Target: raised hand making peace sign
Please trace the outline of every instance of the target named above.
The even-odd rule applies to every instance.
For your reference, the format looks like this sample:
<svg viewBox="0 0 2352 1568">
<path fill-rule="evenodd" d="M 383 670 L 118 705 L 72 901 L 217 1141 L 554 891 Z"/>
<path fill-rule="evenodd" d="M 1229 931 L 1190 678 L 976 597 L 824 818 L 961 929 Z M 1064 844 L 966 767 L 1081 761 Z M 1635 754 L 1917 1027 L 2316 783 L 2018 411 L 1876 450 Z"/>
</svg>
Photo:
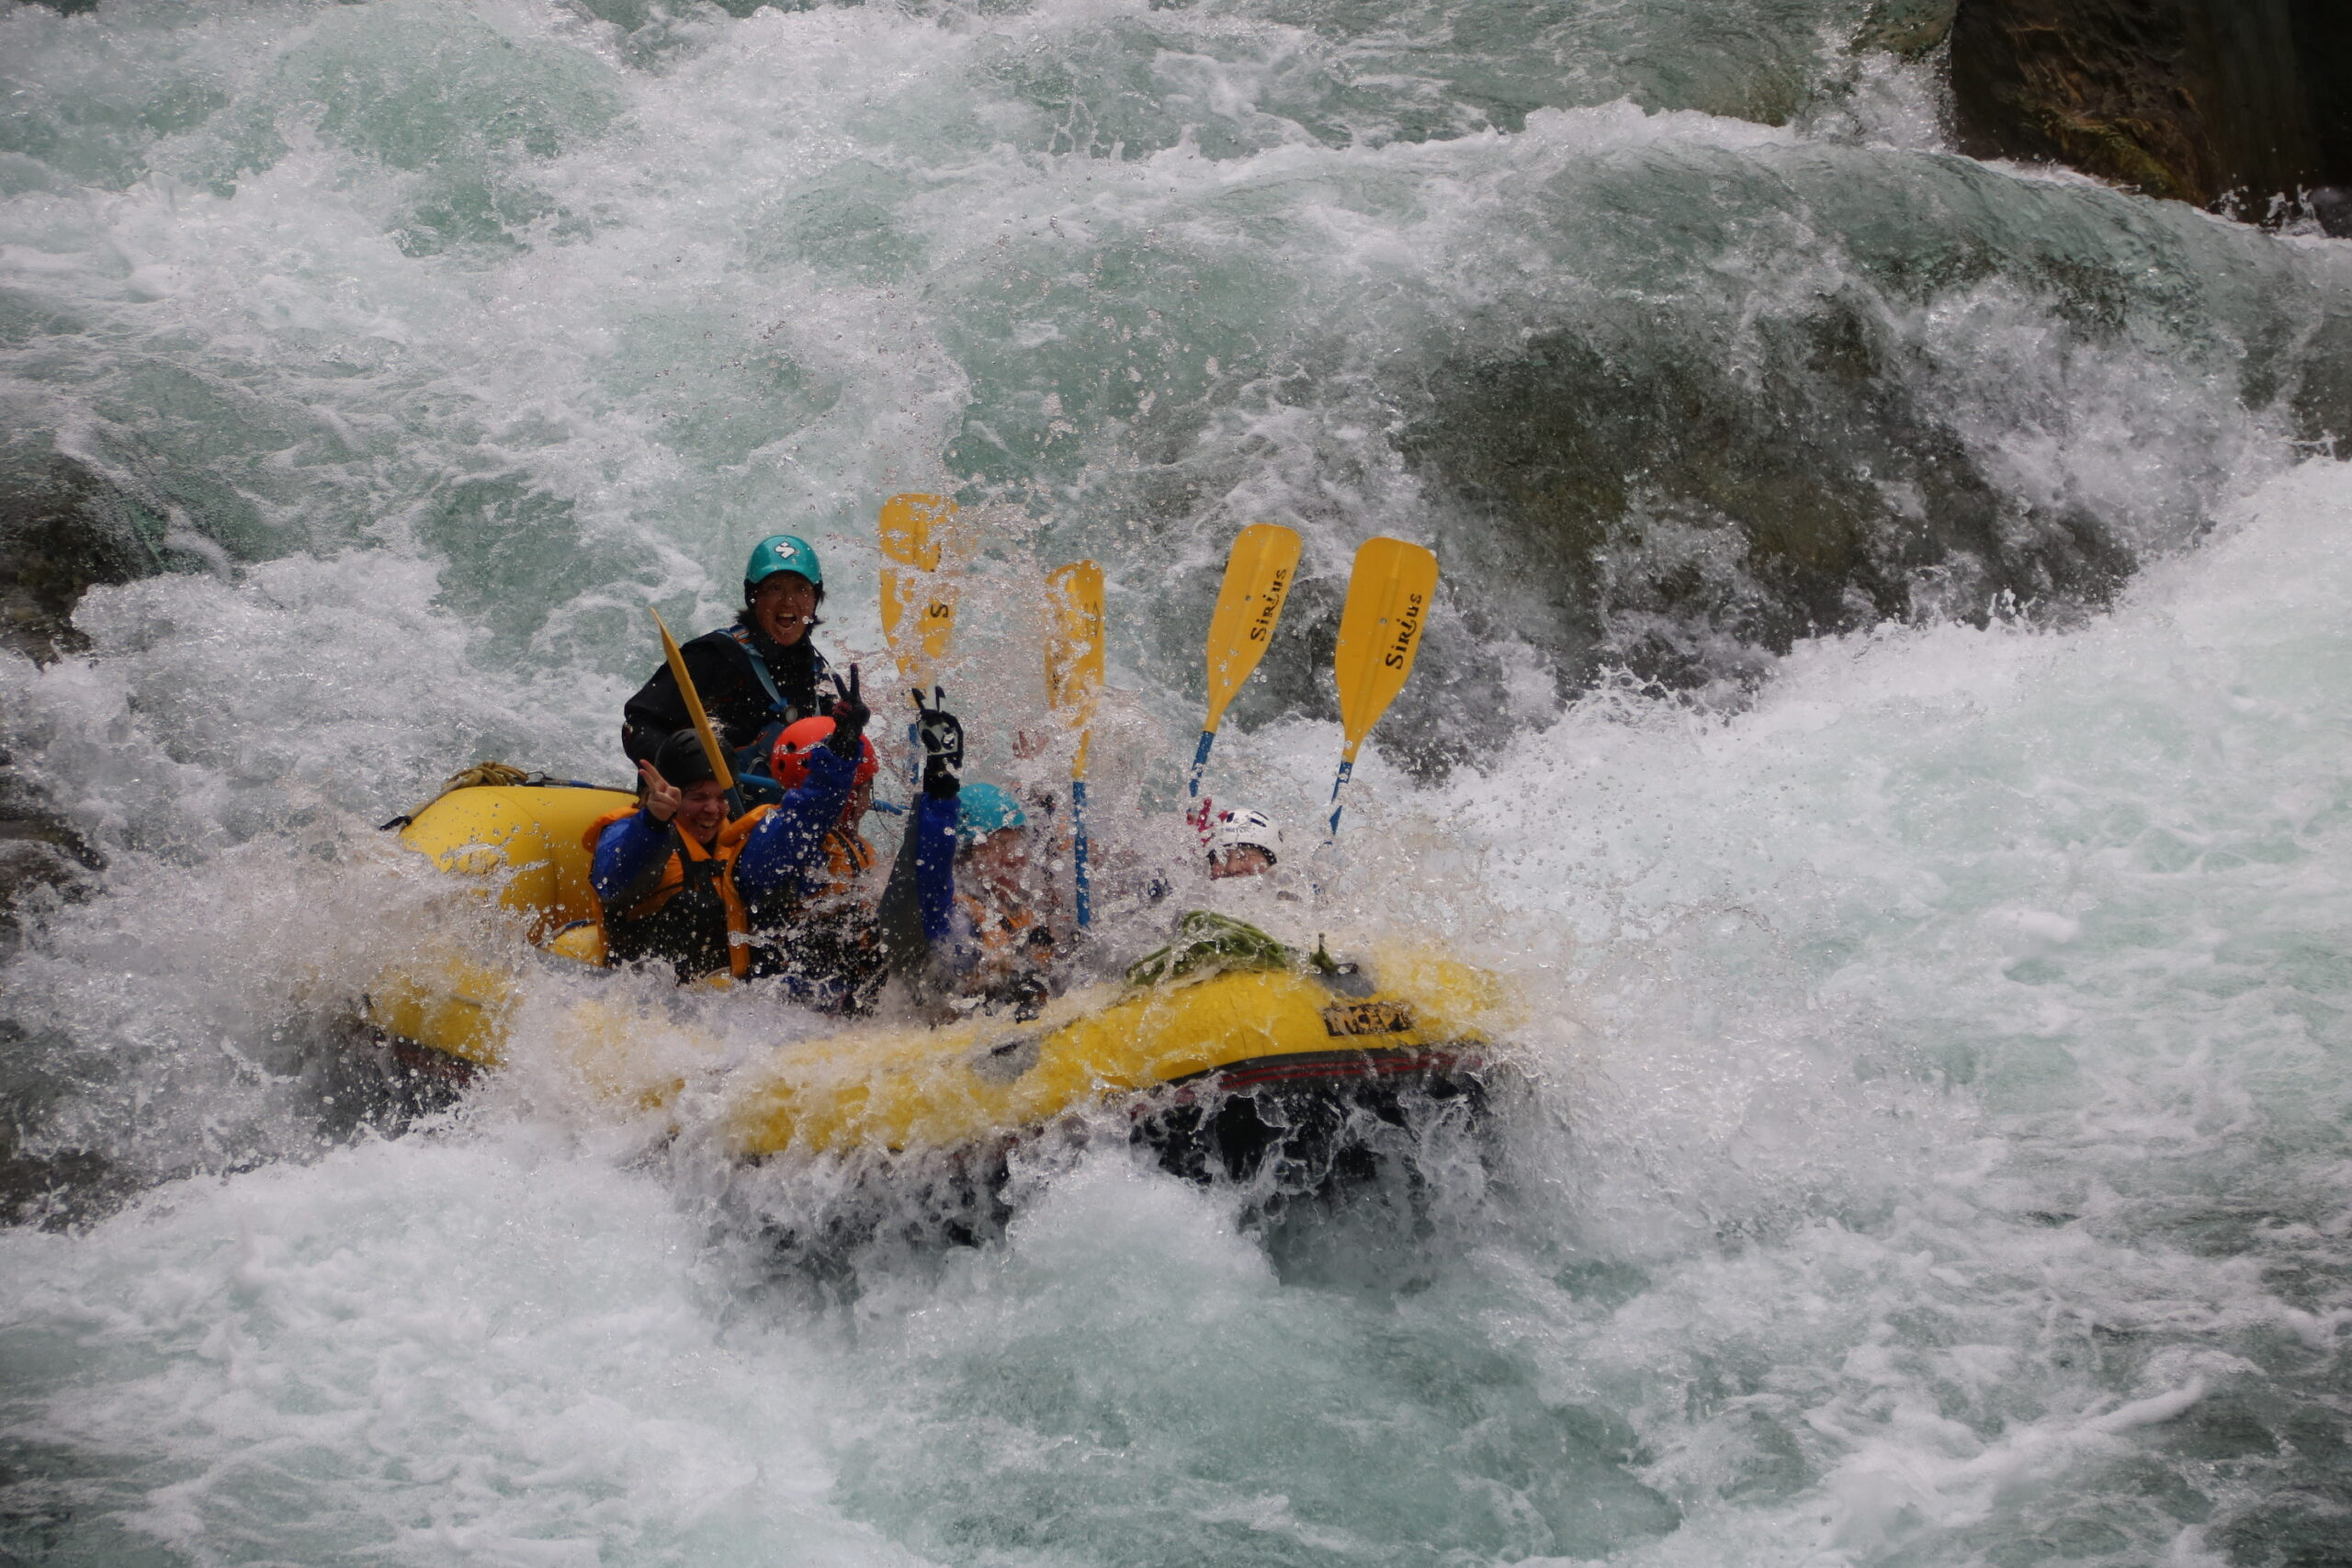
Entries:
<svg viewBox="0 0 2352 1568">
<path fill-rule="evenodd" d="M 836 690 L 828 710 L 836 726 L 825 743 L 836 755 L 854 763 L 860 760 L 863 731 L 871 718 L 871 711 L 861 698 L 859 666 L 851 664 L 846 684 L 837 673 L 831 677 Z"/>
<path fill-rule="evenodd" d="M 640 760 L 637 766 L 647 791 L 643 810 L 656 822 L 668 823 L 673 819 L 683 801 L 683 793 L 665 779 L 650 760 Z"/>
</svg>

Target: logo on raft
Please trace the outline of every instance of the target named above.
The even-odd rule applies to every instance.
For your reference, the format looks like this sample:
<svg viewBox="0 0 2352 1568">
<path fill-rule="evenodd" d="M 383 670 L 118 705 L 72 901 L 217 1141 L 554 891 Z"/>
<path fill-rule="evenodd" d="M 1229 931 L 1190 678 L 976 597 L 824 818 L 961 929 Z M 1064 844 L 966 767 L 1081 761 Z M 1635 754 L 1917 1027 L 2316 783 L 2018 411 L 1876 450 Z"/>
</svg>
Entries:
<svg viewBox="0 0 2352 1568">
<path fill-rule="evenodd" d="M 1404 1032 L 1416 1027 L 1411 1010 L 1404 1004 L 1384 1001 L 1364 1001 L 1329 1005 L 1320 1010 L 1328 1034 L 1334 1036 L 1354 1036 Z"/>
</svg>

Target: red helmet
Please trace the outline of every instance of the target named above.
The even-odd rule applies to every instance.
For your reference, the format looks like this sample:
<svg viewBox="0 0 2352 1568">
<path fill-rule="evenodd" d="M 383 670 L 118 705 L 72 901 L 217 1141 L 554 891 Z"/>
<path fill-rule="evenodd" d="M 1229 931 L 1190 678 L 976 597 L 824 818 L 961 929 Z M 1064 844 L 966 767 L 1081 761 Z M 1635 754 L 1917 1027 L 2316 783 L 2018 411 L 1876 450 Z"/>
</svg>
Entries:
<svg viewBox="0 0 2352 1568">
<path fill-rule="evenodd" d="M 807 776 L 806 754 L 826 741 L 836 727 L 831 716 L 817 716 L 797 720 L 780 732 L 772 749 L 770 761 L 772 773 L 786 792 L 797 788 Z M 870 739 L 860 736 L 861 751 L 852 787 L 870 783 L 878 773 L 878 759 Z"/>
</svg>

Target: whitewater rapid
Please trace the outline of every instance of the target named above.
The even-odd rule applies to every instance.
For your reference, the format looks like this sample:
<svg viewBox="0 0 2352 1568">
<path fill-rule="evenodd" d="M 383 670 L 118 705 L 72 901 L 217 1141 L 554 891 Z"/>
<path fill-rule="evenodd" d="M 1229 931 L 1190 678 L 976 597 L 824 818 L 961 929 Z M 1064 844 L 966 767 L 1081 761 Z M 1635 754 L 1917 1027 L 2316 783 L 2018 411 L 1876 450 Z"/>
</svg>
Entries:
<svg viewBox="0 0 2352 1568">
<path fill-rule="evenodd" d="M 1046 4 L 762 9 L 503 0 L 240 6 L 108 0 L 87 14 L 0 9 L 0 493 L 105 534 L 136 568 L 89 588 L 54 659 L 0 649 L 0 781 L 79 835 L 101 866 L 22 904 L 23 942 L 0 960 L 0 1089 L 13 1162 L 50 1183 L 0 1235 L 0 1555 L 40 1562 L 1310 1564 L 2323 1563 L 2341 1551 L 2352 1238 L 2347 720 L 2352 272 L 2343 243 L 2256 229 L 1945 146 L 1935 67 L 1854 48 L 1862 4 Z M 582 1091 L 561 1031 L 593 976 L 535 980 L 514 1066 L 435 1117 L 385 1120 L 344 1066 L 369 978 L 451 928 L 511 943 L 376 829 L 479 758 L 615 780 L 618 706 L 654 657 L 645 615 L 718 625 L 749 542 L 787 522 L 826 558 L 829 652 L 876 659 L 874 507 L 906 489 L 952 490 L 975 525 L 956 691 L 984 772 L 1018 772 L 1012 734 L 1039 712 L 1037 570 L 1091 554 L 1110 579 L 1113 697 L 1094 754 L 1106 855 L 1170 853 L 1216 561 L 1242 522 L 1288 521 L 1308 544 L 1283 638 L 1220 739 L 1211 789 L 1311 834 L 1340 743 L 1323 664 L 1350 552 L 1379 531 L 1431 543 L 1447 573 L 1416 681 L 1359 765 L 1328 908 L 1340 924 L 1430 937 L 1499 974 L 1538 1091 L 1490 1167 L 1447 1173 L 1422 1232 L 1349 1212 L 1269 1227 L 1238 1201 L 1104 1152 L 1024 1170 L 1011 1229 L 978 1247 L 878 1246 L 833 1274 L 779 1259 L 772 1227 L 823 1212 L 825 1173 L 742 1173 Z M 749 1052 L 779 1027 L 742 998 L 689 1003 L 635 991 Z"/>
<path fill-rule="evenodd" d="M 1650 1562 L 1959 1560 L 2005 1542 L 2091 1541 L 2106 1560 L 2231 1561 L 2282 1468 L 2326 1474 L 2337 1426 L 2327 1388 L 2349 1324 L 2340 935 L 2352 926 L 2342 707 L 2352 470 L 2317 461 L 2237 507 L 2199 552 L 2145 574 L 2114 613 L 2072 634 L 1943 626 L 1822 641 L 1800 649 L 1748 714 L 1713 720 L 1593 698 L 1442 792 L 1368 779 L 1391 825 L 1443 820 L 1485 874 L 1487 931 L 1453 933 L 1511 974 L 1562 1136 L 1532 1139 L 1510 1194 L 1453 1237 L 1285 1279 L 1218 1197 L 1106 1156 L 1047 1183 L 999 1246 L 884 1269 L 851 1306 L 769 1287 L 757 1240 L 715 1224 L 707 1189 L 625 1130 L 496 1089 L 445 1125 L 167 1186 L 81 1232 L 0 1236 L 17 1473 L 43 1473 L 71 1562 L 163 1542 L 202 1561 L 379 1553 L 411 1562 L 1411 1560 L 1439 1551 Z M 1325 736 L 1284 749 L 1304 781 Z"/>
</svg>

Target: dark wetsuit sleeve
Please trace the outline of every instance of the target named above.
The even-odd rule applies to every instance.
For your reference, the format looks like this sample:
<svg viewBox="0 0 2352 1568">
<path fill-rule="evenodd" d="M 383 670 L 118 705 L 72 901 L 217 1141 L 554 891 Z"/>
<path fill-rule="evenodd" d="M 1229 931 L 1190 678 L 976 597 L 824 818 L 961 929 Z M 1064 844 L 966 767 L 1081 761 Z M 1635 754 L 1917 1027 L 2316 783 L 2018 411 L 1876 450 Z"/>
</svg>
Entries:
<svg viewBox="0 0 2352 1568">
<path fill-rule="evenodd" d="M 955 911 L 954 864 L 956 848 L 956 830 L 960 802 L 954 796 L 938 797 L 922 794 L 915 798 L 916 823 L 913 837 L 918 901 L 925 942 L 934 948 L 947 939 Z"/>
<path fill-rule="evenodd" d="M 765 723 L 768 702 L 741 648 L 723 632 L 697 637 L 681 647 L 682 657 L 707 714 L 729 748 L 749 744 Z M 669 735 L 693 722 L 666 660 L 625 705 L 624 716 L 640 755 L 650 755 Z"/>
<path fill-rule="evenodd" d="M 802 875 L 820 851 L 826 832 L 839 820 L 854 780 L 854 765 L 820 745 L 807 756 L 808 776 L 800 785 L 785 795 L 752 829 L 736 861 L 734 877 L 738 891 L 747 899 L 762 898 L 786 886 L 787 878 Z"/>
<path fill-rule="evenodd" d="M 641 810 L 608 826 L 599 837 L 592 864 L 592 886 L 607 908 L 627 907 L 650 895 L 672 852 L 669 825 L 655 822 Z"/>
</svg>

